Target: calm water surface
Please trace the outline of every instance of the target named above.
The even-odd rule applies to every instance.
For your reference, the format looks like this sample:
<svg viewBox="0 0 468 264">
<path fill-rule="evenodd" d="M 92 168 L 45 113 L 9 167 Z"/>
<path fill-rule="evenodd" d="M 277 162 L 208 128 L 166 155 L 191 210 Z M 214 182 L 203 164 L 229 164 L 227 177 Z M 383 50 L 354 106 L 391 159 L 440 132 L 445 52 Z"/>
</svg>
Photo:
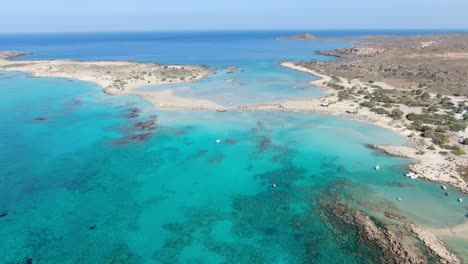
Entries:
<svg viewBox="0 0 468 264">
<path fill-rule="evenodd" d="M 367 203 L 404 216 L 425 227 L 440 227 L 464 221 L 467 208 L 456 202 L 455 197 L 467 197 L 450 190 L 452 197 L 445 197 L 438 185 L 406 179 L 403 175 L 410 160 L 385 156 L 368 148 L 366 144 L 402 144 L 404 139 L 382 128 L 342 119 L 314 115 L 231 111 L 226 113 L 207 112 L 159 111 L 140 98 L 129 96 L 106 96 L 94 84 L 55 78 L 31 78 L 24 74 L 2 72 L 0 76 L 2 99 L 0 107 L 0 211 L 7 214 L 0 218 L 0 259 L 4 263 L 23 263 L 30 259 L 35 263 L 354 263 L 373 263 L 369 256 L 360 254 L 365 246 L 341 241 L 330 228 L 317 201 L 330 189 L 343 190 L 356 205 Z M 34 51 L 33 55 L 18 59 L 68 58 L 86 60 L 108 59 L 203 64 L 219 69 L 217 74 L 190 88 L 174 86 L 182 96 L 211 99 L 223 103 L 238 103 L 262 101 L 278 98 L 320 95 L 308 83 L 313 77 L 278 67 L 281 59 L 323 59 L 314 54 L 315 50 L 348 45 L 344 43 L 276 42 L 272 38 L 296 32 L 264 32 L 198 33 L 158 33 L 34 35 L 0 36 L 0 49 Z M 136 124 L 157 117 L 157 126 L 142 131 Z M 246 85 L 234 88 L 223 81 L 229 74 Z M 229 65 L 237 65 L 240 69 L 232 75 L 221 69 Z M 466 248 L 466 242 L 450 241 L 456 249 Z M 372 169 L 377 163 L 382 167 L 379 172 Z M 337 32 L 320 32 L 334 37 Z M 355 241 L 352 233 L 346 241 Z M 137 118 L 130 115 L 138 110 Z"/>
</svg>

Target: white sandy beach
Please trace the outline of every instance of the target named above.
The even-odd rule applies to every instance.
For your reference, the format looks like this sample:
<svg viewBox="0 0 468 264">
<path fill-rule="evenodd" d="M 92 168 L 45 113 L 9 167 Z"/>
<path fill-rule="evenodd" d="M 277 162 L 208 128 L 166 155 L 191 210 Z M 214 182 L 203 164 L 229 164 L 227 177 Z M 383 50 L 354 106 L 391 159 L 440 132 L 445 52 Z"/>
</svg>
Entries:
<svg viewBox="0 0 468 264">
<path fill-rule="evenodd" d="M 283 62 L 281 65 L 289 68 L 306 72 L 323 78 L 312 83 L 319 86 L 328 96 L 321 98 L 290 100 L 274 103 L 242 106 L 238 108 L 249 110 L 260 110 L 315 113 L 319 114 L 336 116 L 373 124 L 389 129 L 407 138 L 409 142 L 403 146 L 375 146 L 388 154 L 414 159 L 418 162 L 410 166 L 411 170 L 419 175 L 426 180 L 446 183 L 456 187 L 462 191 L 468 194 L 468 187 L 457 171 L 457 166 L 463 165 L 467 165 L 466 156 L 453 156 L 447 157 L 438 153 L 443 149 L 436 147 L 435 151 L 424 148 L 425 154 L 421 155 L 416 154 L 419 150 L 423 149 L 424 145 L 420 143 L 426 140 L 413 131 L 407 128 L 407 124 L 401 121 L 392 120 L 392 118 L 375 113 L 366 108 L 359 107 L 359 103 L 353 102 L 347 100 L 339 101 L 337 93 L 323 84 L 329 81 L 331 77 L 303 67 L 294 64 L 290 62 Z M 343 86 L 350 88 L 357 85 L 365 86 L 359 79 L 348 80 L 340 77 Z M 377 82 L 375 84 L 388 89 L 396 89 L 385 83 Z M 415 112 L 415 109 L 406 107 L 399 108 L 406 113 Z"/>
</svg>

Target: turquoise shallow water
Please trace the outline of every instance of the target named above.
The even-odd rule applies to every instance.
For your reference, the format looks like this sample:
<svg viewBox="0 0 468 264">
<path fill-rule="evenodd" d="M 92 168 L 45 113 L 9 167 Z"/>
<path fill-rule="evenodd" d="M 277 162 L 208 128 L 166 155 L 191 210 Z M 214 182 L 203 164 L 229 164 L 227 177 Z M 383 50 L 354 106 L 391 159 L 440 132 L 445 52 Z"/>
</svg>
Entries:
<svg viewBox="0 0 468 264">
<path fill-rule="evenodd" d="M 15 35 L 0 35 L 0 50 L 17 50 L 33 52 L 32 54 L 15 58 L 16 60 L 39 59 L 114 60 L 125 60 L 177 64 L 189 64 L 206 65 L 216 72 L 199 83 L 168 85 L 156 87 L 142 88 L 146 90 L 174 89 L 176 96 L 211 100 L 223 105 L 230 105 L 282 100 L 287 98 L 319 96 L 321 92 L 309 83 L 313 78 L 308 74 L 287 69 L 279 65 L 280 60 L 292 60 L 315 59 L 328 60 L 333 58 L 315 54 L 317 50 L 332 49 L 347 46 L 349 43 L 329 42 L 276 41 L 275 37 L 299 34 L 299 31 L 248 31 L 218 32 L 162 32 L 118 33 L 37 34 Z M 233 65 L 240 68 L 231 74 L 222 68 Z M 354 35 L 366 34 L 366 32 L 358 32 Z M 334 32 L 324 34 L 334 36 Z M 225 79 L 235 79 L 226 83 Z"/>
<path fill-rule="evenodd" d="M 403 215 L 424 226 L 436 227 L 463 222 L 467 208 L 455 201 L 455 197 L 467 197 L 450 190 L 453 195 L 447 198 L 437 185 L 421 181 L 411 181 L 403 176 L 408 160 L 381 155 L 365 145 L 375 143 L 403 143 L 403 139 L 387 130 L 361 123 L 335 118 L 312 115 L 247 112 L 196 112 L 158 111 L 141 99 L 129 96 L 106 97 L 94 84 L 51 78 L 31 78 L 19 73 L 0 73 L 1 103 L 0 108 L 0 210 L 8 214 L 0 219 L 0 258 L 3 263 L 23 263 L 30 259 L 35 263 L 309 263 L 372 263 L 370 257 L 357 254 L 363 245 L 351 245 L 336 238 L 321 215 L 316 200 L 328 189 L 337 185 L 346 185 L 357 203 L 373 203 Z M 143 131 L 135 127 L 136 123 L 150 119 L 156 115 L 158 122 L 154 129 Z M 130 116 L 135 107 L 141 110 L 138 117 Z M 379 172 L 372 169 L 377 163 L 382 167 Z M 403 202 L 396 202 L 395 197 L 403 197 Z M 223 140 L 217 145 L 215 139 Z"/>
<path fill-rule="evenodd" d="M 164 85 L 139 88 L 139 90 L 146 91 L 156 91 L 160 90 L 173 89 L 175 95 L 188 98 L 205 99 L 227 106 L 266 102 L 272 102 L 291 98 L 304 97 L 317 97 L 323 94 L 318 88 L 309 83 L 315 78 L 309 74 L 292 70 L 281 66 L 278 61 L 271 60 L 253 64 L 237 65 L 239 68 L 232 73 L 225 69 L 218 69 L 214 74 L 210 75 L 202 81 L 194 83 L 183 83 L 171 85 Z"/>
</svg>

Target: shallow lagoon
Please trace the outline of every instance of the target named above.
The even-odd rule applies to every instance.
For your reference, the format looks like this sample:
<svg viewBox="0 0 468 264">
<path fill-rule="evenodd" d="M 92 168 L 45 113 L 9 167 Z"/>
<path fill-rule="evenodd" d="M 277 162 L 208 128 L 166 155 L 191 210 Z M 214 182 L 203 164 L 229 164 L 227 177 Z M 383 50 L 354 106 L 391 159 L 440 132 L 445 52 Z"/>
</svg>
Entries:
<svg viewBox="0 0 468 264">
<path fill-rule="evenodd" d="M 158 111 L 145 101 L 133 96 L 105 96 L 94 84 L 51 78 L 30 78 L 20 73 L 1 73 L 0 87 L 3 97 L 0 108 L 1 137 L 0 142 L 0 210 L 9 212 L 1 221 L 0 259 L 6 262 L 20 263 L 30 258 L 36 263 L 175 263 L 218 263 L 222 262 L 263 263 L 301 263 L 305 261 L 316 261 L 324 263 L 362 263 L 368 261 L 361 256 L 351 254 L 354 249 L 336 239 L 318 214 L 316 200 L 326 188 L 343 184 L 357 203 L 372 201 L 427 227 L 445 226 L 462 222 L 467 208 L 455 201 L 456 194 L 446 198 L 437 184 L 409 180 L 403 176 L 409 160 L 385 156 L 368 148 L 366 144 L 403 143 L 403 139 L 382 128 L 337 118 L 300 114 L 247 112 L 196 112 Z M 147 131 L 138 130 L 134 124 L 151 118 L 156 114 L 158 118 L 157 128 Z M 142 110 L 137 118 L 129 116 L 134 107 Z M 132 137 L 150 132 L 151 137 Z M 376 163 L 382 167 L 377 173 L 373 168 Z M 397 202 L 395 197 L 402 197 L 403 201 Z M 223 140 L 217 145 L 215 139 Z M 47 120 L 34 120 L 41 117 Z"/>
</svg>

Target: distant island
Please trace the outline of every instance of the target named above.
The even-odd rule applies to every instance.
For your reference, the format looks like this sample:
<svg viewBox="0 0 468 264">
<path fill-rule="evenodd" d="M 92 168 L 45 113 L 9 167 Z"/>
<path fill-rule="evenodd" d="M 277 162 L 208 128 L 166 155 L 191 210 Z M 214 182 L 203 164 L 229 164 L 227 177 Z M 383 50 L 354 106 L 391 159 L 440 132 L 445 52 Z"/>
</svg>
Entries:
<svg viewBox="0 0 468 264">
<path fill-rule="evenodd" d="M 329 42 L 327 41 L 334 42 L 332 41 L 339 42 L 353 42 L 358 41 L 364 39 L 362 38 L 322 38 L 310 33 L 305 33 L 301 34 L 290 36 L 279 37 L 274 40 L 283 41 L 322 41 Z"/>
<path fill-rule="evenodd" d="M 276 40 L 319 40 L 319 38 L 312 34 L 308 33 L 303 33 L 305 34 L 301 34 L 292 36 L 282 37 L 276 38 Z"/>
</svg>

